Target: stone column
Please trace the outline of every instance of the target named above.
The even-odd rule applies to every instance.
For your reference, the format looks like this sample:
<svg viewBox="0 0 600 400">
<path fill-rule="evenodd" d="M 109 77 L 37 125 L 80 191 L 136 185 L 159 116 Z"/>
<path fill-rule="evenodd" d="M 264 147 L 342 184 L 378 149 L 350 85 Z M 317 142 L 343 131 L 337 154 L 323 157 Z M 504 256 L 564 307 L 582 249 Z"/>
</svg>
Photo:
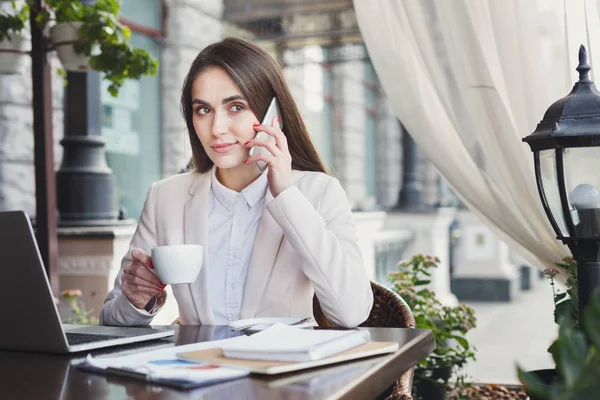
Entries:
<svg viewBox="0 0 600 400">
<path fill-rule="evenodd" d="M 419 170 L 418 155 L 418 148 L 415 142 L 406 129 L 401 126 L 402 132 L 402 185 L 399 194 L 397 203 L 393 210 L 400 210 L 407 211 L 423 209 L 423 205 L 421 193 L 421 186 Z"/>
<path fill-rule="evenodd" d="M 333 129 L 332 138 L 334 172 L 346 191 L 350 204 L 354 207 L 360 206 L 366 196 L 364 170 L 364 132 L 366 111 L 364 101 L 364 65 L 363 61 L 352 61 L 332 64 Z"/>
<path fill-rule="evenodd" d="M 162 124 L 163 129 L 162 144 L 163 151 L 162 172 L 165 177 L 175 174 L 187 165 L 192 155 L 186 126 L 180 111 L 180 98 L 184 79 L 193 60 L 202 49 L 212 43 L 222 39 L 222 24 L 223 2 L 219 0 L 208 0 L 199 2 L 191 0 L 167 0 L 166 35 L 162 51 L 160 68 L 162 100 L 161 106 L 163 119 Z"/>
<path fill-rule="evenodd" d="M 31 217 L 35 217 L 36 212 L 35 197 L 35 181 L 33 160 L 34 154 L 32 100 L 31 58 L 27 57 L 19 73 L 12 75 L 0 75 L 0 210 L 14 210 L 21 209 L 27 212 Z M 58 144 L 63 135 L 63 80 L 55 71 L 61 64 L 52 52 L 49 56 L 51 61 L 52 73 L 52 106 L 55 168 L 62 158 L 62 147 Z"/>
<path fill-rule="evenodd" d="M 402 180 L 402 146 L 401 139 L 403 130 L 396 117 L 382 87 L 379 91 L 378 107 L 380 111 L 379 118 L 377 125 L 377 141 L 379 158 L 378 159 L 378 170 L 386 172 L 378 175 L 379 202 L 386 209 L 394 206 L 397 202 Z"/>
<path fill-rule="evenodd" d="M 423 207 L 427 209 L 432 209 L 438 207 L 453 207 L 450 205 L 445 205 L 440 203 L 441 195 L 439 181 L 440 177 L 436 168 L 422 152 L 419 152 L 419 170 L 421 186 L 421 198 L 423 203 Z"/>
</svg>

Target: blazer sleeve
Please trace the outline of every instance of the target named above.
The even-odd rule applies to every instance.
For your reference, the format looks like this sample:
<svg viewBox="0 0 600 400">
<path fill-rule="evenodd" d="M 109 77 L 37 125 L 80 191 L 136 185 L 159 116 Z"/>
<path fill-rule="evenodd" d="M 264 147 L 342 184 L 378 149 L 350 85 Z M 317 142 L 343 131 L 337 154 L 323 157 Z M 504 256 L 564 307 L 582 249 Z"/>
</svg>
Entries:
<svg viewBox="0 0 600 400">
<path fill-rule="evenodd" d="M 351 209 L 345 193 L 337 179 L 331 177 L 324 191 L 318 212 L 314 207 L 295 185 L 280 194 L 267 205 L 267 209 L 282 229 L 285 237 L 303 260 L 303 271 L 312 284 L 323 311 L 330 320 L 340 326 L 347 327 L 356 327 L 367 319 L 373 304 L 373 295 L 356 235 L 356 227 L 352 218 Z"/>
<path fill-rule="evenodd" d="M 165 292 L 159 297 L 157 306 L 153 308 L 152 313 L 138 309 L 133 305 L 121 291 L 121 278 L 123 274 L 123 269 L 131 264 L 132 260 L 131 256 L 131 252 L 134 248 L 138 248 L 150 254 L 152 248 L 156 247 L 155 198 L 156 184 L 153 184 L 148 191 L 145 203 L 136 230 L 130 243 L 129 250 L 122 260 L 120 270 L 115 280 L 114 287 L 108 294 L 101 311 L 99 319 L 100 325 L 129 326 L 149 325 L 157 312 L 164 303 L 166 294 Z"/>
</svg>

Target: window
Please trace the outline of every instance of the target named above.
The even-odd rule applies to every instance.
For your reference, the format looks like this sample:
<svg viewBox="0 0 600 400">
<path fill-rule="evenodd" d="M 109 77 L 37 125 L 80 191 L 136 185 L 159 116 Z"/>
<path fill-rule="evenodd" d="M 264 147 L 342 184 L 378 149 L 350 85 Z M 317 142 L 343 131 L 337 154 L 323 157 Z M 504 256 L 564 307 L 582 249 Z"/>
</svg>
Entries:
<svg viewBox="0 0 600 400">
<path fill-rule="evenodd" d="M 147 191 L 152 182 L 161 179 L 161 111 L 159 74 L 151 77 L 145 77 L 140 80 L 127 80 L 117 97 L 112 97 L 106 89 L 108 85 L 104 80 L 102 84 L 102 97 L 103 115 L 102 135 L 106 141 L 106 156 L 108 165 L 112 169 L 116 179 L 117 206 L 127 208 L 129 218 L 138 218 L 141 212 Z M 142 26 L 154 29 L 160 29 L 160 0 L 129 0 L 122 2 L 121 17 Z M 160 46 L 153 38 L 132 31 L 131 42 L 133 46 L 143 48 L 158 60 L 160 55 Z"/>
</svg>

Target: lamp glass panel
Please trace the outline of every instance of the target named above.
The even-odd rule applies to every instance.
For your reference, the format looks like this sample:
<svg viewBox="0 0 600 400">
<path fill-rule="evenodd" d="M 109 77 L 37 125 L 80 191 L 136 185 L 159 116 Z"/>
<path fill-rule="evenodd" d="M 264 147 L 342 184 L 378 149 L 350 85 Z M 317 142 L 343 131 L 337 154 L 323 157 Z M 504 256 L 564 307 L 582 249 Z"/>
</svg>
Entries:
<svg viewBox="0 0 600 400">
<path fill-rule="evenodd" d="M 562 210 L 558 185 L 558 178 L 556 166 L 556 154 L 554 149 L 544 150 L 539 151 L 540 166 L 542 186 L 550 211 L 560 230 L 560 236 L 569 237 L 569 235 Z"/>
<path fill-rule="evenodd" d="M 563 149 L 565 183 L 569 208 L 577 237 L 581 237 L 600 236 L 600 146 L 589 147 L 567 148 Z"/>
</svg>

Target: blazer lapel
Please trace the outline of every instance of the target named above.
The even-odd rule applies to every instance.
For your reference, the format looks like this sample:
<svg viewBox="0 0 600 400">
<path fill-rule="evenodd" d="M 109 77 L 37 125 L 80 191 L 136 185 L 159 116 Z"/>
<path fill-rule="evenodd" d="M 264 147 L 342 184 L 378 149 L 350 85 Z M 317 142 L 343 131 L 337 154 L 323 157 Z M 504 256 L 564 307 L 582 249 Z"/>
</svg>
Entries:
<svg viewBox="0 0 600 400">
<path fill-rule="evenodd" d="M 204 325 L 216 325 L 210 299 L 210 290 L 209 285 L 210 279 L 210 269 L 208 245 L 209 207 L 209 201 L 211 182 L 211 172 L 199 174 L 189 189 L 189 194 L 192 196 L 186 204 L 184 210 L 184 240 L 185 244 L 199 244 L 204 246 L 203 251 L 203 263 L 199 275 L 194 283 L 187 285 L 194 303 L 198 317 L 198 321 L 188 321 L 189 324 L 198 323 Z"/>
<path fill-rule="evenodd" d="M 255 314 L 275 262 L 280 247 L 283 239 L 283 232 L 278 224 L 265 208 L 261 220 L 255 239 L 250 263 L 248 273 L 245 284 L 241 312 L 241 318 L 253 318 Z M 267 190 L 265 201 L 265 205 L 274 199 L 271 192 Z"/>
</svg>

